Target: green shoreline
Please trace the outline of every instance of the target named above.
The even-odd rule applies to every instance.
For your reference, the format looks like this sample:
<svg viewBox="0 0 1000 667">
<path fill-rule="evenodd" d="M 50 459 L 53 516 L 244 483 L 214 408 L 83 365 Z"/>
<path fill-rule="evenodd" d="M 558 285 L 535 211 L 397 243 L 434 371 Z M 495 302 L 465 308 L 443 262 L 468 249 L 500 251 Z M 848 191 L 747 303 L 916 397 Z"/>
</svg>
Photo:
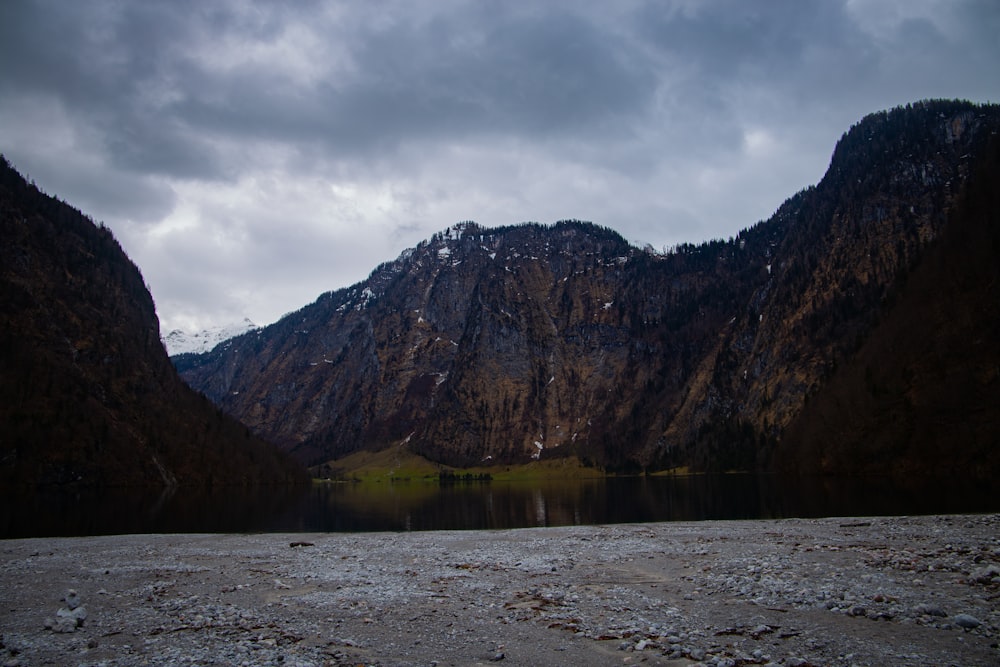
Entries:
<svg viewBox="0 0 1000 667">
<path fill-rule="evenodd" d="M 549 479 L 597 479 L 619 476 L 601 469 L 586 465 L 575 457 L 543 460 L 520 464 L 478 466 L 459 468 L 436 463 L 399 447 L 393 447 L 377 452 L 363 451 L 310 468 L 315 483 L 375 483 L 417 481 L 434 482 L 450 477 L 456 481 L 525 481 Z M 653 476 L 688 475 L 692 474 L 687 467 L 647 473 Z"/>
</svg>

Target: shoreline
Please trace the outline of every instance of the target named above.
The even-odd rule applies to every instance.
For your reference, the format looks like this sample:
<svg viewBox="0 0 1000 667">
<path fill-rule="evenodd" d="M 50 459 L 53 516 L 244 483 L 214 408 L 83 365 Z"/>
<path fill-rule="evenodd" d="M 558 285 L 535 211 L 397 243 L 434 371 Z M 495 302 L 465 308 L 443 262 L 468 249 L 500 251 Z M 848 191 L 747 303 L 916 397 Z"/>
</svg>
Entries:
<svg viewBox="0 0 1000 667">
<path fill-rule="evenodd" d="M 490 530 L 364 533 L 170 534 L 0 540 L 0 664 L 164 665 L 173 664 L 391 665 L 562 664 L 741 665 L 988 665 L 1000 663 L 1000 514 L 682 522 Z M 87 617 L 73 632 L 57 632 L 57 614 L 68 589 L 76 590 Z"/>
</svg>

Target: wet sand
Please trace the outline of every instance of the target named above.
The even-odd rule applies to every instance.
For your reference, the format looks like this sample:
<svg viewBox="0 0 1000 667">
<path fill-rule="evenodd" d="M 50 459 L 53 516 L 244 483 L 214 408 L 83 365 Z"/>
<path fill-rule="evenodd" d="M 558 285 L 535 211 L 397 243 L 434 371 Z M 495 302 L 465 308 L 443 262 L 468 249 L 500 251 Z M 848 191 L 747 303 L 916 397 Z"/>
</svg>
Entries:
<svg viewBox="0 0 1000 667">
<path fill-rule="evenodd" d="M 651 664 L 656 665 L 1000 665 L 1000 515 L 955 516 L 637 524 L 493 531 L 347 534 L 141 535 L 0 541 L 0 665 L 555 665 Z M 64 600 L 68 589 L 75 590 L 86 615 L 73 610 Z"/>
</svg>

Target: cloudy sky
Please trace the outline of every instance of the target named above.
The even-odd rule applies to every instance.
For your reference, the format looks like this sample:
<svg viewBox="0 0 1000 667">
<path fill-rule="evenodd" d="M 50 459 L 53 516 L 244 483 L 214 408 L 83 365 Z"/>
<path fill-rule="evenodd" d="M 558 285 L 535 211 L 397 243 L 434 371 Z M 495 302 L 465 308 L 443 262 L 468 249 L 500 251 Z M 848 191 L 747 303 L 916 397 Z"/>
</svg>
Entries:
<svg viewBox="0 0 1000 667">
<path fill-rule="evenodd" d="M 377 265 L 453 223 L 470 219 L 487 226 L 578 218 L 615 228 L 633 243 L 661 247 L 727 236 L 770 215 L 786 197 L 821 178 L 839 136 L 866 113 L 930 97 L 1000 102 L 1000 3 L 995 0 L 785 0 L 765 1 L 571 0 L 348 0 L 340 2 L 3 0 L 0 4 L 0 152 L 35 183 L 110 226 L 151 286 L 164 330 L 226 324 L 246 316 L 263 325 L 314 300 L 320 293 L 360 281 Z"/>
</svg>

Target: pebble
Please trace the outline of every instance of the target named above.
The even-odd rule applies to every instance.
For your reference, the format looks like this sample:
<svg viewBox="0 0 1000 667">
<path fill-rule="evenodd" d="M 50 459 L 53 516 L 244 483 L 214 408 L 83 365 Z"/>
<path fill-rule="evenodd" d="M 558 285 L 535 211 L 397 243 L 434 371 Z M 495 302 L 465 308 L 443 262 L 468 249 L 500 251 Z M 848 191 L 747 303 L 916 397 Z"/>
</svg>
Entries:
<svg viewBox="0 0 1000 667">
<path fill-rule="evenodd" d="M 765 523 L 770 547 L 730 536 L 740 526 L 682 525 L 659 529 L 672 538 L 650 541 L 643 528 L 603 528 L 598 531 L 619 535 L 617 540 L 592 540 L 584 533 L 588 546 L 575 568 L 587 571 L 580 581 L 565 577 L 562 554 L 558 575 L 551 575 L 552 562 L 579 528 L 520 533 L 515 539 L 500 531 L 477 543 L 445 535 L 406 537 L 412 549 L 394 561 L 395 551 L 366 537 L 326 537 L 319 548 L 298 544 L 294 560 L 273 555 L 290 553 L 288 538 L 256 538 L 231 552 L 239 562 L 232 576 L 166 560 L 167 553 L 145 556 L 108 550 L 118 572 L 131 573 L 131 587 L 102 579 L 100 614 L 85 637 L 47 643 L 83 651 L 100 636 L 100 654 L 119 653 L 122 667 L 144 664 L 145 656 L 157 656 L 149 665 L 208 664 L 305 666 L 367 664 L 464 664 L 457 658 L 470 644 L 482 663 L 510 660 L 496 633 L 525 624 L 551 628 L 551 645 L 529 646 L 507 642 L 519 655 L 549 647 L 569 662 L 596 639 L 615 640 L 625 664 L 664 659 L 722 667 L 753 665 L 884 664 L 898 623 L 927 656 L 895 655 L 903 664 L 949 664 L 934 642 L 961 640 L 953 655 L 967 658 L 953 664 L 994 664 L 971 651 L 996 644 L 994 591 L 999 554 L 961 543 L 955 534 L 950 552 L 933 540 L 940 521 L 927 518 L 930 528 L 915 530 L 908 520 L 880 520 L 885 530 L 872 542 L 838 541 L 839 532 L 805 531 L 810 522 Z M 50 631 L 77 632 L 75 610 L 84 608 L 77 592 L 65 592 L 65 608 L 50 623 Z M 646 566 L 628 566 L 634 553 L 661 560 L 674 579 L 647 577 Z M 667 556 L 688 557 L 689 533 L 703 533 L 706 564 L 692 558 L 675 565 Z M 863 631 L 846 652 L 834 633 L 853 627 Z M 40 639 L 23 664 L 43 664 L 46 647 Z M 404 649 L 387 640 L 396 624 L 407 629 Z M 400 620 L 395 612 L 407 601 L 416 602 L 410 615 Z M 204 548 L 197 544 L 180 553 L 205 559 Z M 975 539 L 993 548 L 996 530 Z M 912 581 L 918 567 L 927 581 L 918 589 Z M 914 531 L 909 543 L 894 536 L 893 531 Z M 38 567 L 22 557 L 22 577 Z M 309 638 L 331 632 L 337 633 L 314 646 Z M 343 638 L 343 633 L 357 633 L 358 645 Z M 812 613 L 827 605 L 837 614 Z M 866 624 L 851 617 L 883 620 Z M 684 605 L 685 593 L 699 602 Z M 521 547 L 526 539 L 538 549 Z"/>
<path fill-rule="evenodd" d="M 963 613 L 955 616 L 953 620 L 956 625 L 965 629 L 975 629 L 981 625 L 981 621 L 972 615 Z"/>
<path fill-rule="evenodd" d="M 971 575 L 972 580 L 981 584 L 988 584 L 993 582 L 994 578 L 1000 577 L 1000 567 L 991 564 L 991 565 L 973 571 Z"/>
<path fill-rule="evenodd" d="M 926 615 L 945 618 L 947 614 L 943 608 L 935 604 L 923 603 L 918 605 L 914 608 L 914 612 L 918 615 Z"/>
</svg>

